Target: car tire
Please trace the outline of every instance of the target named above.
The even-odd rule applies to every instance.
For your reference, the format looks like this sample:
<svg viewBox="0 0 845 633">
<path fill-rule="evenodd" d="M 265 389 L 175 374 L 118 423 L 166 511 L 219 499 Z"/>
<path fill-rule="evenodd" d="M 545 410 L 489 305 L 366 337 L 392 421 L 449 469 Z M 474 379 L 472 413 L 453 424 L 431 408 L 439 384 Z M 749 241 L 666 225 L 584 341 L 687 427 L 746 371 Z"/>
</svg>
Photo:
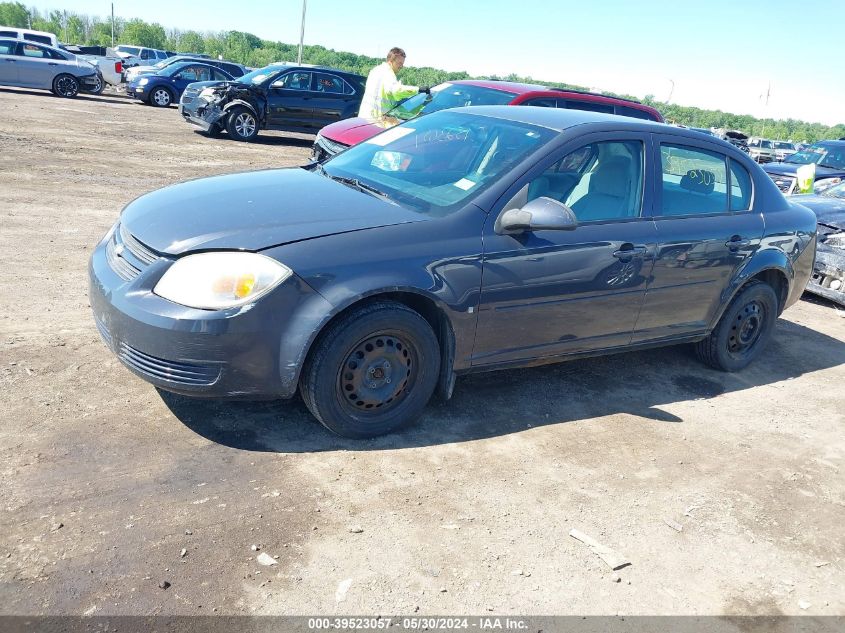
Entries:
<svg viewBox="0 0 845 633">
<path fill-rule="evenodd" d="M 93 88 L 85 90 L 86 93 L 97 95 L 101 94 L 104 90 L 106 83 L 102 77 L 98 75 L 97 78 L 97 83 Z"/>
<path fill-rule="evenodd" d="M 258 122 L 254 113 L 250 110 L 244 107 L 235 107 L 231 111 L 228 117 L 226 127 L 231 138 L 240 141 L 251 141 L 258 135 Z"/>
<path fill-rule="evenodd" d="M 60 74 L 54 78 L 52 86 L 52 92 L 60 97 L 67 98 L 74 98 L 78 95 L 80 88 L 80 84 L 77 78 L 69 74 Z"/>
<path fill-rule="evenodd" d="M 343 437 L 362 439 L 381 435 L 397 430 L 414 422 L 421 414 L 436 386 L 440 365 L 440 351 L 438 341 L 429 323 L 418 313 L 401 304 L 384 300 L 355 309 L 330 326 L 317 340 L 309 355 L 300 379 L 300 389 L 303 400 L 310 411 L 328 429 Z"/>
<path fill-rule="evenodd" d="M 741 290 L 730 303 L 713 332 L 706 338 L 696 344 L 696 352 L 700 360 L 714 368 L 728 372 L 738 371 L 744 368 L 762 352 L 771 336 L 778 313 L 778 299 L 771 285 L 757 281 L 752 281 Z"/>
<path fill-rule="evenodd" d="M 150 93 L 148 103 L 156 107 L 168 107 L 174 102 L 174 97 L 172 93 L 168 88 L 162 87 L 157 87 Z"/>
</svg>

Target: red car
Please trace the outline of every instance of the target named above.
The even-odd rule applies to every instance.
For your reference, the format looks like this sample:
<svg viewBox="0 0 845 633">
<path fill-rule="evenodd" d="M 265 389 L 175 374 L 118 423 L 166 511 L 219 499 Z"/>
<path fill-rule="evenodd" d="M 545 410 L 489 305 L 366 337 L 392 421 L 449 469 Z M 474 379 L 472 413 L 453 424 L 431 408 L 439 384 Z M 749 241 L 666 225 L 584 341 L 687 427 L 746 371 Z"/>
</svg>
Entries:
<svg viewBox="0 0 845 633">
<path fill-rule="evenodd" d="M 400 103 L 377 121 L 359 117 L 347 119 L 333 123 L 321 129 L 317 136 L 312 151 L 312 160 L 320 161 L 335 155 L 348 147 L 369 139 L 384 130 L 421 115 L 449 108 L 477 105 L 526 105 L 573 109 L 627 116 L 642 119 L 663 122 L 663 117 L 656 109 L 632 100 L 585 92 L 528 84 L 488 80 L 461 80 L 443 83 L 431 89 L 431 94 L 421 93 Z"/>
</svg>

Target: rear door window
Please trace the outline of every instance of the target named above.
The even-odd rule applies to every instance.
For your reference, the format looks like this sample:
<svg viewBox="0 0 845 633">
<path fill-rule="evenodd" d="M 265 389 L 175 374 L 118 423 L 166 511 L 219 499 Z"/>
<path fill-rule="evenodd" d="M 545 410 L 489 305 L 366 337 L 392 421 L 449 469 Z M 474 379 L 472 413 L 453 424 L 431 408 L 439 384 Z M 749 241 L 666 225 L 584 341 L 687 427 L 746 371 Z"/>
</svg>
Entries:
<svg viewBox="0 0 845 633">
<path fill-rule="evenodd" d="M 22 37 L 26 40 L 32 41 L 48 45 L 52 45 L 52 39 L 46 36 L 38 35 L 34 34 L 24 33 Z"/>
<path fill-rule="evenodd" d="M 587 101 L 583 101 L 572 99 L 567 99 L 565 100 L 560 100 L 563 102 L 557 107 L 563 107 L 571 109 L 611 114 L 615 113 L 612 105 Z"/>
<path fill-rule="evenodd" d="M 323 73 L 315 73 L 313 75 L 313 85 L 312 90 L 319 92 L 337 94 L 344 94 L 345 83 L 342 79 L 334 75 Z"/>
<path fill-rule="evenodd" d="M 661 144 L 662 182 L 662 216 L 701 215 L 725 213 L 728 209 L 726 156 L 720 153 L 689 146 L 670 144 Z"/>
<path fill-rule="evenodd" d="M 625 106 L 616 106 L 616 114 L 629 117 L 647 120 L 654 120 L 654 116 L 650 113 L 646 111 L 631 107 Z"/>
<path fill-rule="evenodd" d="M 40 46 L 33 44 L 26 43 L 22 45 L 21 50 L 22 55 L 26 57 L 48 59 L 52 58 L 48 51 Z"/>
<path fill-rule="evenodd" d="M 551 98 L 534 98 L 522 103 L 522 105 L 527 105 L 539 107 L 543 107 L 558 108 L 557 99 Z"/>
</svg>

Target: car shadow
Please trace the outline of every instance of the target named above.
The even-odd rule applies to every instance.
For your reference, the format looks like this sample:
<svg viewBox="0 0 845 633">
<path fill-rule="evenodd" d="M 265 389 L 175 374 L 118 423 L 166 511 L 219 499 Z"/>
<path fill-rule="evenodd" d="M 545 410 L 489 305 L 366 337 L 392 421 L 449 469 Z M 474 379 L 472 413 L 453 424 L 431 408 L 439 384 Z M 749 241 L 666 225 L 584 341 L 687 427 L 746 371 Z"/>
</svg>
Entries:
<svg viewBox="0 0 845 633">
<path fill-rule="evenodd" d="M 661 423 L 679 424 L 685 421 L 661 407 L 674 403 L 707 398 L 783 381 L 841 364 L 845 358 L 845 342 L 781 318 L 767 350 L 750 366 L 740 373 L 722 373 L 699 363 L 688 345 L 584 359 L 539 367 L 459 376 L 452 399 L 445 403 L 432 400 L 417 424 L 396 433 L 366 441 L 349 440 L 334 435 L 313 419 L 299 396 L 289 401 L 244 402 L 193 399 L 160 391 L 161 398 L 175 416 L 192 431 L 212 441 L 237 449 L 291 453 L 342 450 L 389 450 L 463 442 L 516 433 L 535 427 L 592 419 L 617 414 L 628 414 Z"/>
<path fill-rule="evenodd" d="M 114 98 L 105 97 L 81 92 L 74 98 L 61 98 L 46 90 L 19 88 L 0 87 L 0 93 L 33 95 L 53 99 L 61 103 L 71 103 L 83 101 L 94 101 L 113 104 L 125 104 L 129 102 L 125 99 L 115 94 Z"/>
<path fill-rule="evenodd" d="M 274 136 L 269 136 L 265 134 L 260 134 L 245 145 L 281 146 L 310 148 L 314 142 L 313 138 L 309 139 L 292 137 Z M 215 140 L 221 140 L 237 142 L 230 138 L 227 133 L 221 132 L 214 136 L 210 137 L 202 129 L 195 129 L 194 132 L 199 135 L 208 138 L 213 138 Z"/>
</svg>

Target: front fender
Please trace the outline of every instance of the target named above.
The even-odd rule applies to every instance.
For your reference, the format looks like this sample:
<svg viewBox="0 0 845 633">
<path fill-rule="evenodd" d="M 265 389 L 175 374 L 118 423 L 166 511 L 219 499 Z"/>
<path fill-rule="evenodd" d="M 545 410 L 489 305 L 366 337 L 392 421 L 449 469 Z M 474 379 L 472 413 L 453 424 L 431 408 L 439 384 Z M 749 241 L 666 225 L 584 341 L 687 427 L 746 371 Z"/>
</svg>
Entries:
<svg viewBox="0 0 845 633">
<path fill-rule="evenodd" d="M 254 105 L 247 101 L 240 99 L 234 99 L 226 104 L 223 108 L 223 112 L 229 112 L 232 108 L 240 106 L 246 107 L 248 109 L 258 118 L 260 118 L 260 116 L 256 109 Z"/>
</svg>

